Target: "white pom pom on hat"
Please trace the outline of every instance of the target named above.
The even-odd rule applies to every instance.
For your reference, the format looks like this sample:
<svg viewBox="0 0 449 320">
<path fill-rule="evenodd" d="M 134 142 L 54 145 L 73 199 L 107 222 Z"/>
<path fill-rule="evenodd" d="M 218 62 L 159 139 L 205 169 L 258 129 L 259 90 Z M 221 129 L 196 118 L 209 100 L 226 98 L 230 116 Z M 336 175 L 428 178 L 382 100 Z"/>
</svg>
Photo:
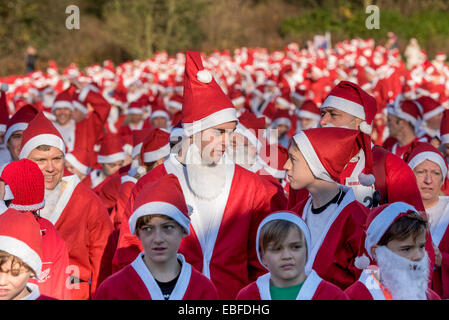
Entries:
<svg viewBox="0 0 449 320">
<path fill-rule="evenodd" d="M 360 173 L 358 176 L 359 181 L 361 185 L 366 186 L 370 186 L 374 184 L 375 183 L 375 179 L 374 175 L 370 174 L 368 174 Z"/>
<path fill-rule="evenodd" d="M 359 127 L 360 131 L 361 131 L 366 134 L 371 135 L 372 131 L 372 126 L 370 125 L 365 121 L 364 121 L 362 122 L 361 122 Z"/>
<path fill-rule="evenodd" d="M 362 270 L 367 268 L 370 264 L 370 259 L 364 254 L 361 256 L 359 256 L 355 258 L 354 264 L 357 268 Z"/>
<path fill-rule="evenodd" d="M 211 72 L 207 70 L 203 69 L 203 70 L 198 71 L 196 76 L 199 81 L 203 83 L 209 83 L 211 82 L 213 77 L 212 76 Z"/>
</svg>

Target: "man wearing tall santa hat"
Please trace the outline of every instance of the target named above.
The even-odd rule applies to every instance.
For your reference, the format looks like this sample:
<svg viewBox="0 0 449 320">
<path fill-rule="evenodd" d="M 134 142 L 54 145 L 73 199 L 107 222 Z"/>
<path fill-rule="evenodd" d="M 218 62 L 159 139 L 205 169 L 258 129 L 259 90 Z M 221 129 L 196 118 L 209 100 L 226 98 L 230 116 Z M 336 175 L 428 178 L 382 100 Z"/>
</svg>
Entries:
<svg viewBox="0 0 449 320">
<path fill-rule="evenodd" d="M 211 279 L 216 286 L 221 299 L 234 299 L 239 290 L 261 275 L 264 271 L 258 260 L 254 241 L 259 223 L 269 212 L 286 208 L 286 198 L 276 187 L 253 173 L 235 164 L 226 157 L 225 152 L 228 146 L 230 133 L 235 129 L 238 120 L 232 103 L 213 78 L 211 73 L 203 67 L 200 53 L 187 51 L 186 55 L 184 85 L 183 119 L 184 139 L 180 144 L 181 148 L 177 153 L 172 153 L 164 163 L 139 179 L 131 194 L 125 214 L 128 218 L 132 211 L 135 197 L 145 184 L 167 174 L 175 174 L 178 178 L 188 205 L 193 208 L 192 218 L 192 234 L 182 240 L 180 251 L 195 268 Z M 126 240 L 121 244 L 119 239 L 118 250 L 126 249 Z M 134 259 L 141 249 L 127 258 Z"/>
<path fill-rule="evenodd" d="M 60 133 L 46 117 L 41 111 L 29 124 L 23 135 L 21 149 L 19 156 L 20 159 L 28 158 L 36 163 L 44 174 L 45 190 L 45 207 L 40 211 L 40 215 L 52 222 L 62 237 L 66 242 L 69 254 L 69 261 L 72 267 L 70 271 L 70 282 L 72 299 L 89 299 L 94 293 L 98 284 L 110 274 L 110 265 L 112 258 L 108 259 L 106 252 L 112 230 L 112 226 L 108 215 L 99 198 L 87 187 L 82 184 L 76 175 L 64 176 L 64 157 L 66 153 L 66 146 Z"/>
</svg>

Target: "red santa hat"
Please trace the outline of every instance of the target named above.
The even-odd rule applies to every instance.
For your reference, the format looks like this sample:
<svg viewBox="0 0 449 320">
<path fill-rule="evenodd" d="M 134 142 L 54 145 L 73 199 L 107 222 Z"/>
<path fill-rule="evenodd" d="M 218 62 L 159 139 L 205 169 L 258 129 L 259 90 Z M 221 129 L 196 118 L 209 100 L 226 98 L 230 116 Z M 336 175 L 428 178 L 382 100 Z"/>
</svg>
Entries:
<svg viewBox="0 0 449 320">
<path fill-rule="evenodd" d="M 423 142 L 415 142 L 413 148 L 410 153 L 405 154 L 403 158 L 407 162 L 409 166 L 412 170 L 426 160 L 432 161 L 438 165 L 441 169 L 442 174 L 444 179 L 447 177 L 448 167 L 444 157 L 442 153 L 437 149 L 429 143 Z"/>
<path fill-rule="evenodd" d="M 179 182 L 176 176 L 172 174 L 169 174 L 151 183 L 146 184 L 136 197 L 134 204 L 134 208 L 136 208 L 129 219 L 129 225 L 131 234 L 136 234 L 136 226 L 137 220 L 141 217 L 149 215 L 164 215 L 178 222 L 183 228 L 188 235 L 189 233 L 190 217 L 191 209 L 187 205 Z"/>
<path fill-rule="evenodd" d="M 45 192 L 45 187 L 43 174 L 36 163 L 28 159 L 21 159 L 23 160 L 14 161 L 5 166 L 1 174 L 1 177 L 9 187 L 14 198 L 9 206 L 11 208 L 21 211 L 35 211 L 43 208 L 45 204 L 44 196 Z"/>
<path fill-rule="evenodd" d="M 42 264 L 41 256 L 42 252 L 42 239 L 40 226 L 31 212 L 20 212 L 14 209 L 10 208 L 0 215 L 0 250 L 4 251 L 19 258 L 33 270 L 37 278 L 39 278 L 41 272 Z"/>
<path fill-rule="evenodd" d="M 45 116 L 43 112 L 39 112 L 33 120 L 29 123 L 28 127 L 24 130 L 22 139 L 21 150 L 19 155 L 19 159 L 27 158 L 32 151 L 33 150 L 41 145 L 48 145 L 56 148 L 62 151 L 65 156 L 66 150 L 66 146 L 62 137 L 58 130 L 54 126 L 50 120 Z"/>
<path fill-rule="evenodd" d="M 280 107 L 282 110 L 287 109 L 293 109 L 293 105 L 290 98 L 290 92 L 289 94 L 288 90 L 283 90 L 283 91 L 279 97 L 278 95 L 275 99 L 275 104 L 280 106 Z"/>
<path fill-rule="evenodd" d="M 264 117 L 259 118 L 254 114 L 247 110 L 238 118 L 239 121 L 234 132 L 242 135 L 246 137 L 252 145 L 256 147 L 259 151 L 262 146 L 261 138 L 262 139 L 264 131 L 266 127 L 266 122 Z"/>
<path fill-rule="evenodd" d="M 280 144 L 269 144 L 267 140 L 265 145 L 265 149 L 259 154 L 261 162 L 264 164 L 263 169 L 274 177 L 278 179 L 284 179 L 286 176 L 286 170 L 284 170 L 284 166 L 288 159 L 288 150 Z"/>
<path fill-rule="evenodd" d="M 199 52 L 187 51 L 186 55 L 184 83 L 184 99 L 182 111 L 182 119 L 185 135 L 190 136 L 204 130 L 227 122 L 238 121 L 235 108 L 228 96 L 223 91 L 214 79 L 210 71 L 206 70 L 203 66 L 202 60 Z"/>
<path fill-rule="evenodd" d="M 443 116 L 441 121 L 440 132 L 440 139 L 442 144 L 448 144 L 449 142 L 449 110 L 444 110 L 443 112 Z"/>
<path fill-rule="evenodd" d="M 321 119 L 321 112 L 320 110 L 314 101 L 310 100 L 305 100 L 307 101 L 304 101 L 300 108 L 296 111 L 296 115 L 300 118 L 312 119 L 313 120 L 319 122 Z"/>
<path fill-rule="evenodd" d="M 6 93 L 7 89 L 3 91 L 3 83 L 2 86 L 2 90 L 0 90 L 0 132 L 6 132 L 6 128 L 8 123 L 9 117 L 9 113 L 7 104 L 6 99 Z"/>
<path fill-rule="evenodd" d="M 371 149 L 371 137 L 359 131 L 344 128 L 332 127 L 325 127 L 323 128 L 315 128 L 301 131 L 293 137 L 294 140 L 305 159 L 309 167 L 316 178 L 331 182 L 335 182 L 339 183 L 341 174 L 343 170 L 352 158 L 358 154 L 360 150 L 363 150 L 365 157 L 365 165 L 364 172 L 360 173 L 358 177 L 361 184 L 365 186 L 373 185 L 375 181 L 372 171 L 373 163 Z"/>
<path fill-rule="evenodd" d="M 166 119 L 168 121 L 170 120 L 170 116 L 168 112 L 165 107 L 161 105 L 158 105 L 153 107 L 152 112 L 150 118 L 150 120 L 157 117 L 162 117 Z"/>
<path fill-rule="evenodd" d="M 150 133 L 145 139 L 142 146 L 140 154 L 141 154 L 141 163 L 148 163 L 156 161 L 165 157 L 170 154 L 170 146 L 169 142 L 170 134 L 164 130 L 157 128 L 150 132 Z"/>
<path fill-rule="evenodd" d="M 179 95 L 175 95 L 170 98 L 170 99 L 167 103 L 167 108 L 171 107 L 177 110 L 182 110 L 183 100 L 183 98 Z"/>
<path fill-rule="evenodd" d="M 333 88 L 320 107 L 320 109 L 331 107 L 343 111 L 363 120 L 364 120 L 360 125 L 360 131 L 361 131 L 369 135 L 372 131 L 374 118 L 377 112 L 377 104 L 376 99 L 367 93 L 356 84 L 348 81 L 341 81 L 338 85 Z"/>
<path fill-rule="evenodd" d="M 54 110 L 61 108 L 67 108 L 71 110 L 72 111 L 74 111 L 73 100 L 73 95 L 76 89 L 77 88 L 72 85 L 71 86 L 57 95 L 53 103 L 51 111 L 54 112 Z"/>
<path fill-rule="evenodd" d="M 84 105 L 84 103 L 79 100 L 79 93 L 75 92 L 74 91 L 72 98 L 72 104 L 74 108 L 80 111 L 84 114 L 88 114 L 89 111 L 86 105 Z"/>
<path fill-rule="evenodd" d="M 291 94 L 292 101 L 296 99 L 298 102 L 302 102 L 307 99 L 307 91 L 305 86 L 304 85 L 300 85 L 295 88 L 295 92 L 294 90 Z"/>
<path fill-rule="evenodd" d="M 148 129 L 143 129 L 139 130 L 134 130 L 132 133 L 133 148 L 132 149 L 131 156 L 133 159 L 138 155 L 140 154 L 143 143 L 145 139 L 149 134 L 150 133 Z"/>
<path fill-rule="evenodd" d="M 143 108 L 144 106 L 142 100 L 138 99 L 139 100 L 131 101 L 133 102 L 129 103 L 128 110 L 128 114 L 143 114 Z"/>
<path fill-rule="evenodd" d="M 5 136 L 4 140 L 6 144 L 10 137 L 14 132 L 21 130 L 25 130 L 28 126 L 29 122 L 34 119 L 38 112 L 31 104 L 28 104 L 18 110 L 8 121 L 6 128 Z"/>
<path fill-rule="evenodd" d="M 364 250 L 373 260 L 374 258 L 371 254 L 371 250 L 372 246 L 377 245 L 380 240 L 394 222 L 403 216 L 407 216 L 410 212 L 414 212 L 418 213 L 414 207 L 404 202 L 394 202 L 394 203 L 382 205 L 371 210 L 367 217 L 365 224 L 365 232 L 361 239 Z M 356 257 L 354 264 L 358 269 L 366 269 L 370 264 L 370 260 L 364 253 L 360 256 Z"/>
<path fill-rule="evenodd" d="M 439 103 L 439 102 L 428 96 L 422 96 L 417 99 L 413 101 L 420 105 L 422 110 L 423 110 L 423 120 L 425 121 L 441 113 L 445 110 L 445 107 Z"/>
<path fill-rule="evenodd" d="M 242 91 L 240 90 L 233 90 L 229 95 L 230 98 L 234 106 L 240 105 L 245 103 L 246 99 Z"/>
<path fill-rule="evenodd" d="M 290 129 L 292 125 L 291 117 L 289 113 L 289 110 L 283 109 L 279 109 L 274 113 L 273 117 L 270 127 L 273 128 L 279 125 L 286 125 Z"/>
<path fill-rule="evenodd" d="M 297 214 L 291 211 L 277 211 L 272 213 L 263 219 L 259 226 L 257 230 L 256 239 L 256 248 L 257 256 L 259 261 L 263 266 L 263 263 L 260 254 L 261 249 L 260 242 L 260 233 L 263 227 L 270 222 L 278 220 L 284 221 L 288 221 L 296 225 L 301 231 L 303 233 L 306 244 L 307 250 L 307 257 L 311 257 L 312 244 L 311 239 L 311 234 L 309 229 L 307 225 L 304 220 L 300 218 Z M 307 275 L 311 270 L 306 270 Z"/>
<path fill-rule="evenodd" d="M 90 173 L 91 169 L 90 158 L 91 160 L 90 152 L 86 149 L 88 148 L 77 147 L 79 148 L 75 148 L 72 152 L 66 154 L 65 159 L 68 162 L 77 170 L 83 174 L 86 175 Z"/>
<path fill-rule="evenodd" d="M 118 161 L 125 160 L 125 153 L 123 149 L 123 145 L 120 136 L 113 134 L 108 134 L 103 138 L 97 158 L 97 162 L 101 164 L 108 163 L 112 163 Z"/>
<path fill-rule="evenodd" d="M 423 111 L 421 105 L 412 100 L 405 100 L 399 102 L 397 98 L 393 104 L 389 104 L 387 108 L 387 112 L 399 118 L 407 121 L 413 125 L 415 132 L 419 129 L 423 119 Z"/>
</svg>

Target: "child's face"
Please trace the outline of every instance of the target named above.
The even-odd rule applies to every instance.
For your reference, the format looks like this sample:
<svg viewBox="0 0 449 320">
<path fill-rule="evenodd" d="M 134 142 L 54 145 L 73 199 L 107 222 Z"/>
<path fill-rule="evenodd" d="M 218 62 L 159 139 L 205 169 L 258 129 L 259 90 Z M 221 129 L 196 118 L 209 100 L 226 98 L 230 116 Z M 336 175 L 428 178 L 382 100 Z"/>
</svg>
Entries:
<svg viewBox="0 0 449 320">
<path fill-rule="evenodd" d="M 287 173 L 288 180 L 292 189 L 297 190 L 301 189 L 306 187 L 315 181 L 315 178 L 312 173 L 303 155 L 293 143 L 288 150 L 289 157 L 283 168 Z"/>
<path fill-rule="evenodd" d="M 181 226 L 173 220 L 163 217 L 156 217 L 151 218 L 150 222 L 144 225 L 138 230 L 137 235 L 142 244 L 145 254 L 145 258 L 152 262 L 160 264 L 168 261 L 176 256 L 181 240 L 185 235 L 185 233 Z"/>
<path fill-rule="evenodd" d="M 273 285 L 282 287 L 300 284 L 305 276 L 304 271 L 307 258 L 307 250 L 305 242 L 300 236 L 300 234 L 296 228 L 290 228 L 286 237 L 280 245 L 276 245 L 272 242 L 267 245 L 265 252 L 261 253 L 261 260 L 271 273 L 271 280 Z"/>
<path fill-rule="evenodd" d="M 0 272 L 0 300 L 17 300 L 25 297 L 28 293 L 26 285 L 32 273 L 33 272 L 29 271 L 23 266 L 18 270 L 16 270 L 17 266 L 13 266 L 13 257 L 10 257 L 2 266 Z"/>
<path fill-rule="evenodd" d="M 392 240 L 387 243 L 387 248 L 399 255 L 410 260 L 415 262 L 419 261 L 424 257 L 425 253 L 425 245 L 426 243 L 425 232 L 422 232 L 415 240 L 411 234 L 408 238 L 402 240 Z"/>
</svg>

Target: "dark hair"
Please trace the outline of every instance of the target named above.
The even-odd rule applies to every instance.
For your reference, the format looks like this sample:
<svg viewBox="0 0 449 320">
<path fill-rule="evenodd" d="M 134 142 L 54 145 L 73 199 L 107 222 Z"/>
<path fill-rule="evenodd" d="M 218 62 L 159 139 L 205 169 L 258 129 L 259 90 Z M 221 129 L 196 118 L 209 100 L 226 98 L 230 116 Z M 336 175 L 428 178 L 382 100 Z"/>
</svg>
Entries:
<svg viewBox="0 0 449 320">
<path fill-rule="evenodd" d="M 37 150 L 42 151 L 49 151 L 51 148 L 51 146 L 47 145 L 38 145 L 40 146 L 36 147 Z"/>
<path fill-rule="evenodd" d="M 416 212 L 410 211 L 407 215 L 400 218 L 392 224 L 389 228 L 381 238 L 378 244 L 382 246 L 387 245 L 390 241 L 397 240 L 402 240 L 406 239 L 410 236 L 412 236 L 414 240 L 423 233 L 427 232 L 428 226 L 427 222 L 422 215 Z"/>
<path fill-rule="evenodd" d="M 177 221 L 166 215 L 162 214 L 150 214 L 152 215 L 147 215 L 139 217 L 136 222 L 136 230 L 138 230 L 143 226 L 149 223 L 155 217 L 164 218 L 171 221 L 176 223 L 183 231 L 184 229 Z"/>
<path fill-rule="evenodd" d="M 18 276 L 21 272 L 21 268 L 23 267 L 25 268 L 27 272 L 31 272 L 34 273 L 34 272 L 31 267 L 27 264 L 21 259 L 5 251 L 1 250 L 0 251 L 0 272 L 8 272 L 10 271 L 13 276 Z M 6 270 L 5 271 L 4 266 L 8 261 L 12 257 L 11 269 L 10 270 Z"/>
</svg>

